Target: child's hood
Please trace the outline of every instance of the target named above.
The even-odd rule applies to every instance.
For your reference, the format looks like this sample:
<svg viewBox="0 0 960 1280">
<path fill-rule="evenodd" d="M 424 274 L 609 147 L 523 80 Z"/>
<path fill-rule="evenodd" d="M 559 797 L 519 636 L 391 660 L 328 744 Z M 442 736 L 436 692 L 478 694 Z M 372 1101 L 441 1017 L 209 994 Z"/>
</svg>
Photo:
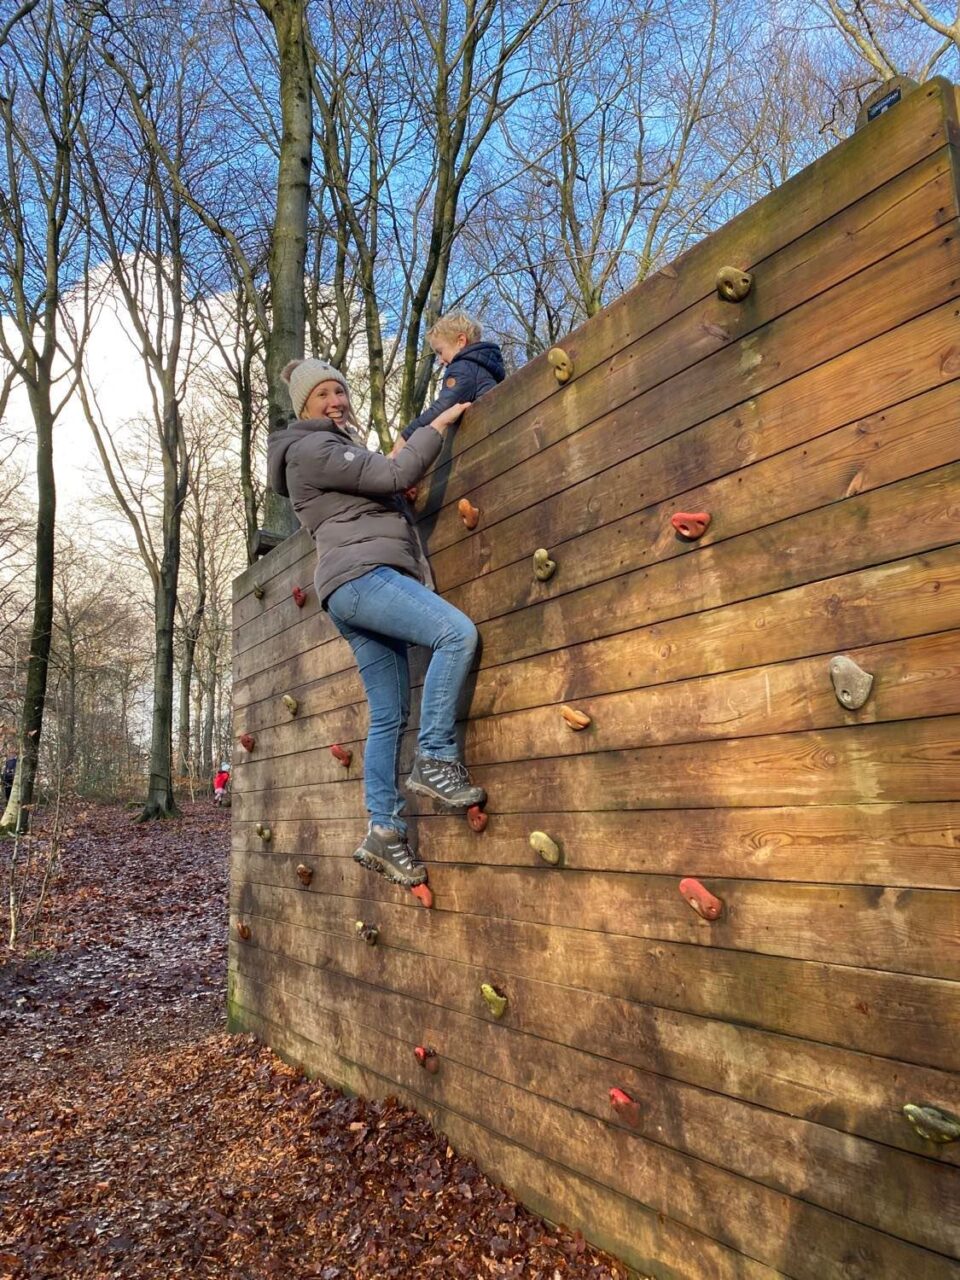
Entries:
<svg viewBox="0 0 960 1280">
<path fill-rule="evenodd" d="M 502 353 L 500 348 L 496 343 L 489 341 L 481 341 L 467 345 L 459 352 L 451 363 L 451 365 L 459 361 L 470 361 L 486 369 L 498 383 L 504 380 L 506 371 Z"/>
</svg>

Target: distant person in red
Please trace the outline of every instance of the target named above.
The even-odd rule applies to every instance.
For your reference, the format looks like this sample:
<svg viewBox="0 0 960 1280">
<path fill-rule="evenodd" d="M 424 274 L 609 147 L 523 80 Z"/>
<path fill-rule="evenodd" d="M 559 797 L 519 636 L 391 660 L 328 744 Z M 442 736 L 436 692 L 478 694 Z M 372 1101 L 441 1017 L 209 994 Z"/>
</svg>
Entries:
<svg viewBox="0 0 960 1280">
<path fill-rule="evenodd" d="M 214 790 L 215 804 L 222 805 L 230 780 L 230 768 L 229 763 L 223 762 L 215 776 L 213 784 Z"/>
</svg>

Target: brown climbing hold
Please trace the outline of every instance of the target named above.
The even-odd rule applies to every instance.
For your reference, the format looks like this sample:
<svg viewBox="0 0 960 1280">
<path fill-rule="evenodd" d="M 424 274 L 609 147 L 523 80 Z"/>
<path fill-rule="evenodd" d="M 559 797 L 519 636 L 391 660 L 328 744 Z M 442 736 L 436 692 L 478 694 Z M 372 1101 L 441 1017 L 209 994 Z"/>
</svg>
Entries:
<svg viewBox="0 0 960 1280">
<path fill-rule="evenodd" d="M 846 655 L 837 655 L 830 660 L 829 669 L 830 676 L 837 699 L 846 709 L 859 710 L 866 703 L 871 691 L 874 677 Z"/>
<path fill-rule="evenodd" d="M 296 867 L 296 873 L 301 883 L 304 887 L 308 887 L 312 881 L 314 873 L 313 869 L 305 864 L 301 863 Z"/>
<path fill-rule="evenodd" d="M 250 926 L 244 922 L 238 921 L 236 925 L 236 931 L 241 940 L 250 940 L 251 932 Z"/>
<path fill-rule="evenodd" d="M 415 1055 L 420 1066 L 431 1074 L 436 1074 L 438 1070 L 439 1062 L 437 1054 L 434 1049 L 423 1046 L 416 1046 L 414 1050 Z"/>
<path fill-rule="evenodd" d="M 723 907 L 722 901 L 714 895 L 697 879 L 690 877 L 681 880 L 679 886 L 680 893 L 691 907 L 703 918 L 710 921 L 716 920 L 721 914 Z"/>
<path fill-rule="evenodd" d="M 573 362 L 567 352 L 559 347 L 553 347 L 548 351 L 547 356 L 548 363 L 553 367 L 557 383 L 564 384 L 569 381 L 573 374 L 574 370 Z"/>
<path fill-rule="evenodd" d="M 917 1104 L 906 1104 L 902 1109 L 904 1114 L 920 1138 L 940 1144 L 952 1143 L 960 1139 L 960 1118 L 929 1105 Z"/>
<path fill-rule="evenodd" d="M 358 920 L 355 925 L 357 936 L 366 943 L 371 946 L 376 946 L 379 935 L 378 930 L 375 926 L 367 925 L 363 920 Z"/>
<path fill-rule="evenodd" d="M 263 599 L 265 592 L 263 586 L 256 584 L 253 587 L 253 595 L 258 601 Z"/>
<path fill-rule="evenodd" d="M 538 581 L 547 581 L 553 576 L 557 566 L 555 561 L 550 558 L 548 550 L 544 548 L 538 548 L 533 555 L 533 572 Z"/>
<path fill-rule="evenodd" d="M 255 736 L 249 733 L 244 733 L 239 738 L 240 745 L 248 752 L 252 752 L 255 746 Z"/>
<path fill-rule="evenodd" d="M 671 518 L 671 523 L 678 536 L 682 539 L 688 541 L 694 541 L 702 537 L 711 522 L 711 514 L 707 512 L 688 513 L 684 512 L 677 512 Z"/>
<path fill-rule="evenodd" d="M 458 503 L 458 512 L 466 529 L 471 530 L 475 529 L 479 521 L 481 511 L 466 498 L 462 498 Z"/>
<path fill-rule="evenodd" d="M 270 828 L 261 823 L 257 823 L 255 829 L 256 833 L 264 843 L 269 843 L 272 839 L 272 832 Z"/>
<path fill-rule="evenodd" d="M 555 866 L 559 864 L 561 857 L 561 851 L 556 842 L 546 833 L 539 831 L 530 832 L 529 844 L 540 856 L 547 863 Z"/>
<path fill-rule="evenodd" d="M 506 1010 L 508 1001 L 505 995 L 489 983 L 482 983 L 481 988 L 481 994 L 493 1017 L 497 1019 L 502 1018 Z"/>
<path fill-rule="evenodd" d="M 296 698 L 289 694 L 284 694 L 281 700 L 283 704 L 292 716 L 296 716 L 299 709 L 299 704 Z"/>
<path fill-rule="evenodd" d="M 717 274 L 715 284 L 717 293 L 722 300 L 729 302 L 741 302 L 750 294 L 753 283 L 753 278 L 752 274 L 741 269 L 729 266 L 720 268 Z"/>
<path fill-rule="evenodd" d="M 472 805 L 467 810 L 467 820 L 469 825 L 474 832 L 481 833 L 485 830 L 489 820 L 488 816 L 484 810 L 478 805 Z"/>
<path fill-rule="evenodd" d="M 334 758 L 346 768 L 350 767 L 352 760 L 352 751 L 337 744 L 333 744 L 330 749 Z"/>
<path fill-rule="evenodd" d="M 615 1086 L 609 1089 L 609 1099 L 612 1107 L 619 1117 L 627 1123 L 634 1127 L 638 1126 L 640 1119 L 640 1109 L 638 1104 L 623 1090 Z"/>
<path fill-rule="evenodd" d="M 306 601 L 306 593 L 298 586 L 294 586 L 291 594 L 298 608 L 303 608 Z"/>
<path fill-rule="evenodd" d="M 590 725 L 592 721 L 591 717 L 586 713 L 575 709 L 565 704 L 560 707 L 560 714 L 570 728 L 576 731 L 581 731 Z"/>
<path fill-rule="evenodd" d="M 410 891 L 414 897 L 420 901 L 421 905 L 428 909 L 433 908 L 433 895 L 431 890 L 427 884 L 420 884 L 422 885 L 413 886 Z"/>
</svg>

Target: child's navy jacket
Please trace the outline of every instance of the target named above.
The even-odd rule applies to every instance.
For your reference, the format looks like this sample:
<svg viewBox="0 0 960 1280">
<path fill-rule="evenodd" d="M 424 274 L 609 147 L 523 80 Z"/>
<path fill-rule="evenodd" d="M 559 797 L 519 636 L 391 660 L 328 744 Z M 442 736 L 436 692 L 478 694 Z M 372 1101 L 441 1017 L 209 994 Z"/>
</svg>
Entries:
<svg viewBox="0 0 960 1280">
<path fill-rule="evenodd" d="M 498 345 L 492 342 L 482 341 L 466 345 L 445 369 L 442 388 L 436 399 L 400 433 L 407 441 L 416 429 L 430 424 L 440 413 L 458 403 L 474 401 L 504 379 L 506 374 L 502 353 Z"/>
</svg>

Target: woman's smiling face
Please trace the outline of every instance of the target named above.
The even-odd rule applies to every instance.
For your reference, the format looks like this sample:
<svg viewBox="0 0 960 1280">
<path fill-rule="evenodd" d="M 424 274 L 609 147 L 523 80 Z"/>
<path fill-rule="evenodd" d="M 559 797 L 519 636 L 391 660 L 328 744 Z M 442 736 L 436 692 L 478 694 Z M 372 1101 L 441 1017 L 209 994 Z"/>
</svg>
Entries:
<svg viewBox="0 0 960 1280">
<path fill-rule="evenodd" d="M 349 394 L 346 388 L 338 380 L 328 379 L 317 384 L 311 391 L 304 404 L 301 416 L 302 419 L 328 418 L 338 424 L 348 421 L 351 415 Z"/>
</svg>

